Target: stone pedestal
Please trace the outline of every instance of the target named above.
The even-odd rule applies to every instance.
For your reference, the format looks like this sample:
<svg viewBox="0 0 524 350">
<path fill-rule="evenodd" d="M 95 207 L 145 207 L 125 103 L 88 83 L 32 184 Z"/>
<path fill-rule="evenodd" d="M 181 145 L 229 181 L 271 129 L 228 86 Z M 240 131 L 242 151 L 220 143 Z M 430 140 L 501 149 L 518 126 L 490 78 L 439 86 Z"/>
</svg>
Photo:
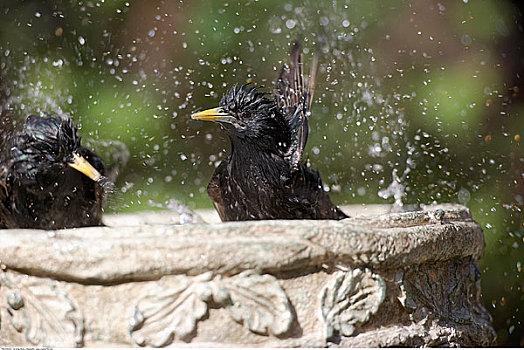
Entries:
<svg viewBox="0 0 524 350">
<path fill-rule="evenodd" d="M 495 343 L 490 317 L 480 301 L 480 274 L 475 264 L 483 253 L 484 241 L 481 229 L 472 219 L 467 208 L 455 205 L 439 205 L 423 211 L 387 214 L 386 207 L 350 207 L 345 210 L 354 217 L 341 221 L 269 221 L 175 225 L 179 218 L 171 212 L 133 214 L 106 218 L 107 227 L 74 229 L 57 231 L 17 230 L 0 230 L 0 344 L 6 346 L 252 346 L 292 347 L 359 346 L 489 346 Z M 212 213 L 205 217 L 208 222 L 216 220 Z"/>
</svg>

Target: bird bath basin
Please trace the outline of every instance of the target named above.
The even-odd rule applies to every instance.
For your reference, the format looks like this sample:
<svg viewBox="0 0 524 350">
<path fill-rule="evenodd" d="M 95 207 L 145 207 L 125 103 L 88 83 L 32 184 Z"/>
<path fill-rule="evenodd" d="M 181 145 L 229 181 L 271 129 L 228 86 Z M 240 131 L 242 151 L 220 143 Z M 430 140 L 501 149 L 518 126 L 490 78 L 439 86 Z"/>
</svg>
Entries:
<svg viewBox="0 0 524 350">
<path fill-rule="evenodd" d="M 254 346 L 291 347 L 360 346 L 489 346 L 495 343 L 490 317 L 480 301 L 480 275 L 475 263 L 483 255 L 484 239 L 480 226 L 473 221 L 467 208 L 456 205 L 438 205 L 414 212 L 388 213 L 388 206 L 354 206 L 342 208 L 353 217 L 340 221 L 268 221 L 219 223 L 215 212 L 201 212 L 206 224 L 173 225 L 180 220 L 173 212 L 140 213 L 104 217 L 108 226 L 52 231 L 28 230 L 0 230 L 0 344 L 7 346 Z"/>
</svg>

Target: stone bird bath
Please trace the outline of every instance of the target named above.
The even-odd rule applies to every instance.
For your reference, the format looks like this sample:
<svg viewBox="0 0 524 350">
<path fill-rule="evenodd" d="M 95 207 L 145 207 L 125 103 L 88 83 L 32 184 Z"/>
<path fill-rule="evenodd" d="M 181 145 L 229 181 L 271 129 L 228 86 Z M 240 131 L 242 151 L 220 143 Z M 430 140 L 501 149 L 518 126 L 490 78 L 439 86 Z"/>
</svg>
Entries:
<svg viewBox="0 0 524 350">
<path fill-rule="evenodd" d="M 427 206 L 424 211 L 388 213 L 388 206 L 354 206 L 343 208 L 352 218 L 341 221 L 273 221 L 218 223 L 214 212 L 203 212 L 206 223 L 177 225 L 178 215 L 170 211 L 112 216 L 104 218 L 108 226 L 54 231 L 24 230 L 0 230 L 0 344 L 4 346 L 110 346 L 262 346 L 281 347 L 484 346 L 493 346 L 495 337 L 490 316 L 483 306 L 480 297 L 480 273 L 475 263 L 483 255 L 484 239 L 480 226 L 473 221 L 467 208 L 457 205 Z"/>
</svg>

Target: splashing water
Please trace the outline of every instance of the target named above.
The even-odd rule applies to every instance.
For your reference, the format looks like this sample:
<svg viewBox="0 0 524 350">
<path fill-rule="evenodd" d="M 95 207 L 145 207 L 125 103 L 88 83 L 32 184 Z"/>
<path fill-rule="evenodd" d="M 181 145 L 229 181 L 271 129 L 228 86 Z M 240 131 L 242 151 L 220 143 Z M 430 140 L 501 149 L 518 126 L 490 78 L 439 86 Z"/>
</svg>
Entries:
<svg viewBox="0 0 524 350">
<path fill-rule="evenodd" d="M 149 205 L 153 207 L 161 208 L 165 208 L 173 211 L 179 214 L 179 224 L 183 225 L 188 224 L 201 224 L 205 222 L 201 216 L 191 209 L 179 201 L 175 199 L 171 199 L 163 204 L 156 203 L 149 199 Z"/>
<path fill-rule="evenodd" d="M 113 182 L 108 178 L 104 176 L 101 176 L 99 180 L 97 181 L 98 185 L 99 185 L 104 188 L 105 193 L 109 195 L 114 193 L 115 191 L 115 186 Z"/>
<path fill-rule="evenodd" d="M 392 212 L 402 211 L 404 209 L 404 205 L 403 200 L 407 195 L 406 190 L 406 180 L 408 175 L 415 166 L 415 164 L 411 157 L 414 151 L 414 147 L 408 142 L 406 146 L 408 155 L 406 159 L 406 163 L 405 168 L 401 176 L 398 175 L 398 168 L 393 168 L 392 173 L 392 181 L 387 188 L 379 190 L 377 194 L 384 199 L 394 198 L 394 203 L 391 209 Z"/>
<path fill-rule="evenodd" d="M 395 201 L 391 210 L 393 212 L 402 211 L 404 205 L 403 203 L 403 199 L 406 195 L 404 181 L 406 177 L 410 170 L 410 168 L 406 168 L 403 173 L 401 177 L 398 176 L 398 169 L 392 169 L 392 181 L 389 186 L 385 189 L 379 190 L 378 194 L 381 198 L 386 199 L 393 197 Z"/>
</svg>

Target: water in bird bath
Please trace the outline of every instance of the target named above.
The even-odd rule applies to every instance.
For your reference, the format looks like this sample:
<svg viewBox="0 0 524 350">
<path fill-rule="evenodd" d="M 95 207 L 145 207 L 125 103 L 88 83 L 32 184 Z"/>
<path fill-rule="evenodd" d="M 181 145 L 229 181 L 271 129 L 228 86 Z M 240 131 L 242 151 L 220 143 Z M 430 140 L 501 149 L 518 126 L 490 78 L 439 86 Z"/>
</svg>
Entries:
<svg viewBox="0 0 524 350">
<path fill-rule="evenodd" d="M 130 152 L 129 162 L 116 185 L 116 199 L 107 210 L 119 212 L 156 208 L 158 202 L 165 206 L 173 198 L 190 207 L 210 207 L 205 188 L 212 173 L 229 149 L 228 139 L 218 128 L 189 120 L 191 112 L 214 106 L 233 83 L 255 82 L 270 91 L 295 37 L 304 42 L 306 67 L 317 52 L 319 67 L 307 149 L 308 164 L 319 171 L 334 203 L 393 203 L 415 207 L 434 202 L 458 202 L 468 205 L 485 230 L 488 251 L 482 266 L 485 298 L 494 315 L 501 342 L 519 343 L 524 309 L 519 306 L 522 286 L 523 219 L 522 160 L 521 83 L 517 72 L 521 55 L 521 17 L 510 2 L 488 1 L 484 2 L 334 1 L 329 2 L 301 1 L 190 1 L 85 1 L 60 4 L 9 0 L 0 4 L 0 44 L 2 127 L 5 134 L 28 114 L 43 111 L 70 114 L 81 127 L 80 132 L 85 142 L 117 140 L 125 144 Z M 504 275 L 505 285 L 497 282 Z"/>
</svg>

